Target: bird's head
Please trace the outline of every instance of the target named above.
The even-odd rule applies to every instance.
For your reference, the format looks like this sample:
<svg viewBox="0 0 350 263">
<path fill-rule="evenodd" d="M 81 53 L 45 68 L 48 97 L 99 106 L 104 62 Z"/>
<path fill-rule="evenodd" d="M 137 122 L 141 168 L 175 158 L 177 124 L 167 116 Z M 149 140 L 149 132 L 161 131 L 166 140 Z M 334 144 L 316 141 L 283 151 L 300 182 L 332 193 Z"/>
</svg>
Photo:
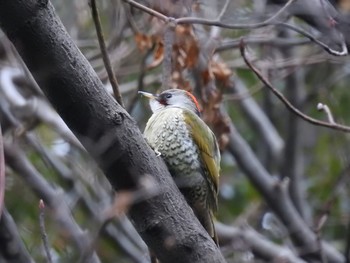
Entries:
<svg viewBox="0 0 350 263">
<path fill-rule="evenodd" d="M 147 92 L 139 91 L 139 93 L 146 97 L 150 99 L 150 107 L 154 113 L 165 108 L 170 107 L 176 107 L 185 109 L 190 110 L 194 112 L 198 115 L 200 115 L 200 108 L 198 102 L 194 96 L 190 92 L 178 89 L 170 89 L 166 90 L 159 94 L 152 94 Z"/>
</svg>

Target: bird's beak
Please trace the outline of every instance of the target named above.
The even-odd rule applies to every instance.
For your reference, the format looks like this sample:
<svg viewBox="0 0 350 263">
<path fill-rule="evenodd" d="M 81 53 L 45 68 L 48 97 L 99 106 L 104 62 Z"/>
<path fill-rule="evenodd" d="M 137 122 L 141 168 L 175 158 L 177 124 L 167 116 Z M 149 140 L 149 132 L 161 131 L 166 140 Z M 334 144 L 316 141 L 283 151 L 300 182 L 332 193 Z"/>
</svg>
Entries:
<svg viewBox="0 0 350 263">
<path fill-rule="evenodd" d="M 138 91 L 138 94 L 140 94 L 150 99 L 157 99 L 158 95 L 142 91 Z"/>
</svg>

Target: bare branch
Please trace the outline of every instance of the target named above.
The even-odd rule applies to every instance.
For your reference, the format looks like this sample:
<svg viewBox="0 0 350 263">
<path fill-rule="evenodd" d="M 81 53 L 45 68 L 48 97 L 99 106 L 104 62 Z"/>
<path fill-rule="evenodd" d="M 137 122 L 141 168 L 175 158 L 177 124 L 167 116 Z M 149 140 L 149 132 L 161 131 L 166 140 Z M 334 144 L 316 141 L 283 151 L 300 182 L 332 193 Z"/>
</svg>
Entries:
<svg viewBox="0 0 350 263">
<path fill-rule="evenodd" d="M 296 208 L 305 221 L 309 224 L 311 224 L 311 207 L 306 197 L 306 188 L 304 184 L 305 179 L 304 176 L 304 165 L 303 136 L 305 128 L 303 124 L 303 120 L 289 110 L 284 116 L 286 117 L 285 128 L 286 140 L 284 151 L 283 162 L 280 169 L 280 174 L 285 177 L 289 177 L 290 181 L 289 190 L 290 196 Z M 303 75 L 300 71 L 294 70 L 289 74 L 288 74 L 284 81 L 286 98 L 294 105 L 298 107 L 302 107 L 304 99 L 305 85 L 305 80 Z M 296 56 L 297 49 L 290 47 L 280 48 L 281 53 L 285 59 Z M 278 33 L 284 37 L 290 37 L 292 32 L 284 29 L 283 29 Z"/>
<path fill-rule="evenodd" d="M 240 104 L 244 113 L 247 117 L 253 128 L 257 130 L 263 139 L 270 148 L 271 153 L 275 159 L 279 158 L 284 147 L 284 141 L 279 133 L 270 120 L 263 111 L 258 103 L 251 97 L 248 97 L 240 101 Z M 230 79 L 229 86 L 231 88 L 236 92 L 242 94 L 246 93 L 248 90 L 242 81 L 238 79 Z"/>
<path fill-rule="evenodd" d="M 324 214 L 319 219 L 317 223 L 316 221 L 316 226 L 315 231 L 314 229 L 316 235 L 319 249 L 321 261 L 322 263 L 326 263 L 328 262 L 327 258 L 323 249 L 322 242 L 322 240 L 321 231 L 328 218 L 328 215 Z"/>
<path fill-rule="evenodd" d="M 217 18 L 218 21 L 220 21 L 224 15 L 227 10 L 228 7 L 231 1 L 230 0 L 226 0 L 224 5 L 222 9 Z"/>
<path fill-rule="evenodd" d="M 53 211 L 58 211 L 55 214 L 55 219 L 69 234 L 81 253 L 88 249 L 89 238 L 75 221 L 72 216 L 69 208 L 65 201 L 62 200 L 62 196 L 59 191 L 55 189 L 44 179 L 30 162 L 22 151 L 17 146 L 17 145 L 5 143 L 4 145 L 6 161 L 9 166 L 17 173 L 19 174 L 26 183 L 38 197 L 43 199 Z M 100 262 L 96 254 L 94 252 L 90 262 L 98 263 Z"/>
<path fill-rule="evenodd" d="M 324 111 L 326 113 L 329 123 L 334 124 L 335 124 L 335 122 L 331 111 L 327 105 L 326 104 L 318 103 L 317 108 L 317 110 L 322 111 Z"/>
<path fill-rule="evenodd" d="M 131 0 L 122 0 L 129 4 L 145 12 L 162 20 L 165 22 L 167 22 L 169 18 L 161 13 L 156 11 L 141 4 L 135 1 Z"/>
<path fill-rule="evenodd" d="M 340 55 L 344 54 L 347 47 L 349 47 L 349 29 L 348 25 L 349 21 L 349 17 L 344 13 L 340 11 L 342 10 L 337 10 L 335 6 L 331 4 L 329 0 L 309 0 L 307 1 L 297 1 L 288 9 L 289 15 L 297 17 L 304 21 L 308 24 L 322 33 L 321 38 L 330 45 L 326 45 L 329 50 L 331 54 L 338 55 L 335 53 L 339 53 Z M 282 5 L 285 4 L 286 0 L 269 0 L 270 3 L 274 3 L 278 5 Z M 333 48 L 339 49 L 339 48 L 343 51 L 337 51 Z M 330 47 L 331 45 L 335 48 Z M 344 44 L 346 47 L 345 49 Z"/>
<path fill-rule="evenodd" d="M 301 29 L 288 23 L 276 22 L 274 21 L 296 0 L 289 0 L 276 14 L 262 22 L 247 24 L 232 24 L 224 23 L 216 19 L 212 20 L 195 17 L 184 17 L 175 19 L 175 18 L 168 17 L 156 11 L 136 2 L 132 0 L 123 0 L 126 2 L 160 19 L 165 22 L 171 21 L 176 24 L 198 24 L 214 26 L 226 28 L 231 29 L 252 29 L 259 28 L 271 25 L 282 26 L 295 31 L 303 35 L 322 47 L 329 53 L 336 56 L 344 56 L 348 54 L 347 46 L 343 39 L 341 46 L 342 50 L 338 51 L 333 49 L 329 46 L 312 35 Z M 221 14 L 217 17 L 220 18 Z"/>
<path fill-rule="evenodd" d="M 276 20 L 295 0 L 289 0 L 281 9 L 272 16 L 269 18 L 261 22 L 248 24 L 233 24 L 223 23 L 216 19 L 213 20 L 194 17 L 186 17 L 174 19 L 177 24 L 198 24 L 216 26 L 231 29 L 253 29 L 262 27 L 274 24 L 275 22 L 272 21 Z"/>
<path fill-rule="evenodd" d="M 245 173 L 252 183 L 264 198 L 272 210 L 279 218 L 283 223 L 287 230 L 296 248 L 305 252 L 300 256 L 307 261 L 316 257 L 319 257 L 317 238 L 314 233 L 300 216 L 291 201 L 287 190 L 281 181 L 277 181 L 270 175 L 257 158 L 247 143 L 231 123 L 230 130 L 230 141 L 228 145 L 228 150 L 234 157 L 241 169 Z M 323 242 L 322 245 L 327 258 L 332 262 L 342 262 L 343 258 L 341 254 L 328 244 Z"/>
<path fill-rule="evenodd" d="M 272 22 L 278 18 L 281 14 L 285 12 L 290 5 L 296 1 L 297 0 L 288 0 L 290 1 L 286 1 L 288 2 L 284 4 L 284 6 L 277 11 L 274 15 L 265 21 L 265 23 L 269 23 Z"/>
<path fill-rule="evenodd" d="M 4 205 L 5 186 L 5 162 L 4 158 L 3 139 L 2 132 L 1 123 L 0 126 L 0 220 L 1 218 Z"/>
<path fill-rule="evenodd" d="M 306 121 L 314 125 L 325 127 L 336 130 L 344 132 L 350 132 L 350 127 L 348 126 L 343 125 L 334 123 L 334 124 L 317 120 L 303 113 L 292 105 L 284 96 L 283 94 L 273 87 L 271 83 L 253 66 L 247 57 L 245 50 L 244 40 L 242 39 L 241 45 L 240 48 L 241 54 L 245 62 L 248 66 L 256 75 L 266 86 L 268 88 L 284 103 L 287 108 L 300 117 Z"/>
<path fill-rule="evenodd" d="M 345 261 L 346 263 L 350 263 L 350 219 L 347 226 L 346 243 L 345 249 L 344 251 Z"/>
<path fill-rule="evenodd" d="M 124 1 L 137 8 L 143 11 L 160 19 L 165 22 L 171 21 L 176 24 L 199 24 L 206 25 L 215 26 L 232 29 L 252 29 L 266 26 L 271 24 L 273 20 L 277 19 L 295 0 L 290 0 L 277 12 L 271 17 L 262 22 L 249 24 L 230 24 L 219 22 L 229 3 L 227 1 L 223 9 L 217 18 L 213 20 L 200 18 L 196 17 L 184 17 L 175 19 L 164 15 L 162 13 L 158 12 L 132 0 L 124 0 Z"/>
<path fill-rule="evenodd" d="M 6 67 L 1 70 L 0 75 L 0 90 L 3 96 L 6 100 L 10 108 L 14 109 L 14 114 L 16 118 L 20 119 L 25 122 L 28 119 L 37 119 L 47 124 L 51 127 L 66 140 L 74 145 L 79 149 L 83 149 L 82 145 L 76 138 L 71 131 L 59 116 L 56 111 L 55 112 L 45 99 L 38 97 L 25 98 L 17 89 L 17 87 L 14 82 L 15 78 L 23 79 L 24 77 L 23 73 L 17 68 Z M 23 129 L 20 124 L 15 124 L 16 121 L 11 121 L 12 125 L 15 125 L 17 129 Z M 1 108 L 5 105 L 0 105 Z"/>
<path fill-rule="evenodd" d="M 31 257 L 26 248 L 18 232 L 18 229 L 12 217 L 5 207 L 4 207 L 0 221 L 0 238 L 1 242 L 0 251 L 1 258 L 5 258 L 5 262 L 11 263 L 9 262 L 16 263 L 34 263 L 34 261 Z"/>
<path fill-rule="evenodd" d="M 224 243 L 233 242 L 237 241 L 238 242 L 242 239 L 245 244 L 242 244 L 248 247 L 246 248 L 252 251 L 252 253 L 256 255 L 257 258 L 261 258 L 268 262 L 284 262 L 284 259 L 291 263 L 307 263 L 297 256 L 290 250 L 282 246 L 273 243 L 257 232 L 252 228 L 248 226 L 238 227 L 232 226 L 228 226 L 221 223 L 216 223 L 215 226 L 218 232 L 219 237 Z"/>
<path fill-rule="evenodd" d="M 43 200 L 41 199 L 40 198 L 39 205 L 39 218 L 40 230 L 41 236 L 45 251 L 46 255 L 47 262 L 52 263 L 52 259 L 50 251 L 50 247 L 46 231 L 45 226 L 45 205 Z"/>
<path fill-rule="evenodd" d="M 245 37 L 244 41 L 245 41 L 246 44 L 253 45 L 267 45 L 275 47 L 289 47 L 302 45 L 306 45 L 312 43 L 309 39 L 291 38 L 289 39 L 285 38 L 257 37 Z M 219 52 L 235 48 L 239 48 L 241 40 L 241 38 L 237 38 L 232 40 L 226 41 L 222 43 L 216 48 L 215 52 Z"/>
<path fill-rule="evenodd" d="M 96 4 L 96 0 L 89 0 L 90 8 L 91 6 L 92 15 L 95 26 L 98 39 L 104 64 L 108 75 L 108 77 L 112 87 L 114 95 L 118 103 L 123 107 L 124 107 L 124 105 L 117 80 L 112 67 L 108 54 L 106 46 L 104 39 L 102 28 Z"/>
<path fill-rule="evenodd" d="M 176 25 L 172 22 L 168 22 L 165 27 L 164 36 L 163 35 L 164 50 L 163 69 L 163 73 L 162 90 L 166 90 L 167 88 L 168 90 L 171 85 L 172 67 L 172 60 L 173 46 L 175 38 L 175 29 Z"/>
<path fill-rule="evenodd" d="M 341 51 L 337 51 L 331 48 L 330 46 L 319 40 L 315 37 L 302 29 L 290 24 L 286 23 L 276 23 L 276 25 L 277 25 L 288 28 L 308 38 L 312 41 L 324 48 L 329 54 L 337 56 L 344 56 L 348 55 L 348 50 L 345 41 L 342 41 L 342 45 L 341 46 L 342 50 Z"/>
</svg>

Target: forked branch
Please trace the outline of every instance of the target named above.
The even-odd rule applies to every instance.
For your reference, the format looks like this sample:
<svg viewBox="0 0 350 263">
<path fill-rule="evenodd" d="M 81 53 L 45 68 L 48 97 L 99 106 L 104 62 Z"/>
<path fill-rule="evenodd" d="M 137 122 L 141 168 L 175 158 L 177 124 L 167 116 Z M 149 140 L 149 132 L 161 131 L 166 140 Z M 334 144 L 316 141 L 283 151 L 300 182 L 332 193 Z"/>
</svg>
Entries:
<svg viewBox="0 0 350 263">
<path fill-rule="evenodd" d="M 329 122 L 321 121 L 317 119 L 311 117 L 305 114 L 291 104 L 291 102 L 267 80 L 262 74 L 250 61 L 247 56 L 244 41 L 242 38 L 240 46 L 240 51 L 243 58 L 246 64 L 265 85 L 278 99 L 280 99 L 287 108 L 289 110 L 300 117 L 304 120 L 314 125 L 319 126 L 325 127 L 336 130 L 344 132 L 350 132 L 350 127 L 348 126 L 342 125 L 335 122 Z"/>
</svg>

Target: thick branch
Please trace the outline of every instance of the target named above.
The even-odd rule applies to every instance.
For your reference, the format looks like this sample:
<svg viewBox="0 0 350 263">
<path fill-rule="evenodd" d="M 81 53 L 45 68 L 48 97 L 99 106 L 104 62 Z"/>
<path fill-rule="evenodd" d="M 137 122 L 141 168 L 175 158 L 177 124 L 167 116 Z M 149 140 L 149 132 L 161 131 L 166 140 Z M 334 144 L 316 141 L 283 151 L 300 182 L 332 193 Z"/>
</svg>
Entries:
<svg viewBox="0 0 350 263">
<path fill-rule="evenodd" d="M 50 101 L 87 150 L 97 161 L 114 188 L 120 190 L 133 190 L 140 187 L 147 179 L 147 175 L 159 190 L 157 194 L 146 200 L 140 200 L 130 208 L 129 215 L 139 233 L 161 261 L 166 262 L 185 262 L 224 262 L 223 258 L 213 241 L 201 226 L 175 185 L 165 165 L 146 144 L 140 131 L 126 111 L 116 103 L 113 99 L 103 88 L 102 84 L 87 61 L 69 37 L 61 22 L 54 12 L 52 5 L 46 0 L 5 0 L 0 2 L 0 26 L 15 46 L 37 82 Z"/>
<path fill-rule="evenodd" d="M 306 200 L 306 187 L 302 184 L 305 180 L 303 173 L 303 166 L 304 154 L 302 150 L 304 127 L 301 119 L 291 112 L 288 112 L 286 116 L 287 121 L 286 124 L 286 143 L 284 153 L 283 164 L 281 168 L 281 174 L 285 177 L 290 178 L 289 192 L 294 205 L 305 221 L 309 223 L 310 222 L 310 209 L 309 204 Z M 303 99 L 304 80 L 301 73 L 297 71 L 287 77 L 285 81 L 286 89 L 286 97 L 291 103 L 299 108 L 301 107 L 301 102 Z M 293 56 L 296 51 L 292 48 L 284 48 L 280 50 L 282 55 L 287 58 Z M 280 34 L 286 37 L 291 36 L 289 31 L 283 29 Z"/>
<path fill-rule="evenodd" d="M 11 216 L 4 207 L 0 221 L 0 244 L 1 242 L 0 251 L 0 259 L 2 258 L 6 260 L 6 262 L 11 263 L 29 263 L 34 262 L 30 256 L 18 234 L 17 227 Z"/>
<path fill-rule="evenodd" d="M 300 216 L 292 203 L 288 194 L 286 182 L 275 180 L 266 170 L 255 156 L 251 149 L 232 124 L 231 126 L 230 141 L 228 146 L 228 150 L 235 158 L 240 167 L 257 189 L 264 197 L 266 201 L 274 213 L 276 213 L 285 226 L 295 246 L 300 250 L 302 258 L 306 260 L 313 260 L 319 258 L 317 239 L 315 235 Z M 332 247 L 324 243 L 323 248 L 330 262 L 343 262 L 342 255 Z"/>
<path fill-rule="evenodd" d="M 261 258 L 268 262 L 280 262 L 301 263 L 305 263 L 305 261 L 298 257 L 289 249 L 282 246 L 276 244 L 272 242 L 257 232 L 252 228 L 248 226 L 241 227 L 229 226 L 220 223 L 216 223 L 216 227 L 221 240 L 222 238 L 224 242 L 239 242 L 240 240 L 244 242 L 244 246 L 251 250 L 251 252 L 255 254 L 257 258 Z"/>
<path fill-rule="evenodd" d="M 243 113 L 244 113 L 254 129 L 256 129 L 267 145 L 268 145 L 273 157 L 275 160 L 279 158 L 284 147 L 284 142 L 280 135 L 276 129 L 273 125 L 271 121 L 263 111 L 256 101 L 252 97 L 248 97 L 243 100 L 240 100 L 239 102 L 242 108 Z M 234 89 L 236 93 L 243 93 L 248 91 L 243 82 L 238 79 L 234 80 L 232 77 L 229 84 L 233 90 Z"/>
<path fill-rule="evenodd" d="M 16 173 L 18 173 L 25 182 L 33 191 L 38 197 L 44 199 L 47 204 L 52 210 L 56 212 L 54 215 L 57 222 L 61 225 L 61 229 L 66 231 L 77 246 L 80 252 L 83 253 L 88 249 L 90 241 L 90 237 L 84 233 L 84 232 L 74 220 L 70 212 L 68 205 L 62 200 L 63 196 L 46 181 L 43 178 L 30 162 L 22 151 L 14 144 L 4 143 L 6 162 Z M 93 250 L 90 262 L 93 263 L 99 263 L 100 261 Z"/>
</svg>

